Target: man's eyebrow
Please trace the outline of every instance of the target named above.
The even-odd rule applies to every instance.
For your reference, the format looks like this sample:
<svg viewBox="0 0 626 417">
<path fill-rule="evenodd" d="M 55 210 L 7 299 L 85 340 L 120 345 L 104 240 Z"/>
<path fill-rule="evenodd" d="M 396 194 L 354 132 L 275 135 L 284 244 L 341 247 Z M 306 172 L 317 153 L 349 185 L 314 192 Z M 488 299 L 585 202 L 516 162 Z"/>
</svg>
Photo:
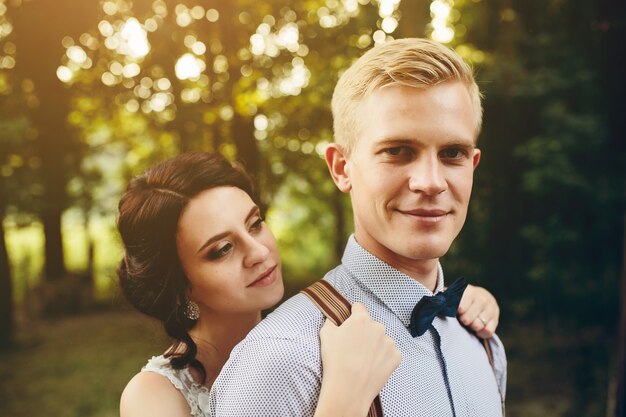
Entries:
<svg viewBox="0 0 626 417">
<path fill-rule="evenodd" d="M 384 138 L 377 142 L 377 145 L 401 145 L 405 144 L 406 145 L 412 144 L 421 143 L 420 141 L 416 139 L 412 139 L 404 137 L 400 137 L 396 138 L 391 137 L 389 138 Z"/>
<path fill-rule="evenodd" d="M 229 235 L 231 233 L 227 231 L 217 234 L 210 238 L 200 247 L 196 253 L 200 252 L 208 246 L 217 241 Z M 259 211 L 259 207 L 255 205 L 251 208 L 245 219 L 245 222 L 248 222 L 249 219 Z"/>
<path fill-rule="evenodd" d="M 379 140 L 372 144 L 372 148 L 377 151 L 379 151 L 387 148 L 396 147 L 400 147 L 405 146 L 409 147 L 421 146 L 422 142 L 416 139 L 411 139 L 404 137 L 400 137 L 398 138 L 383 138 Z"/>
<path fill-rule="evenodd" d="M 387 146 L 415 145 L 420 145 L 424 143 L 418 139 L 414 139 L 403 137 L 399 137 L 397 138 L 386 138 L 382 139 L 376 143 L 376 147 Z M 453 139 L 446 142 L 441 143 L 440 147 L 450 148 L 451 147 L 473 148 L 477 147 L 474 141 L 470 139 L 466 140 L 458 139 Z"/>
<path fill-rule="evenodd" d="M 459 147 L 461 148 L 472 149 L 476 147 L 476 143 L 474 143 L 474 141 L 452 140 L 454 141 L 447 142 L 442 145 L 442 147 L 449 148 Z"/>
</svg>

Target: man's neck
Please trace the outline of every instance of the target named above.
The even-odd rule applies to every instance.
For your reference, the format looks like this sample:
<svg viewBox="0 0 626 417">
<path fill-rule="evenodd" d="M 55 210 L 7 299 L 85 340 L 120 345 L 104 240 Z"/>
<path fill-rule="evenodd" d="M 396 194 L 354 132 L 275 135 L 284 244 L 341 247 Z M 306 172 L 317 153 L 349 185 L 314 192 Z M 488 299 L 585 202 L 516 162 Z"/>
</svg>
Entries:
<svg viewBox="0 0 626 417">
<path fill-rule="evenodd" d="M 400 255 L 390 250 L 376 241 L 369 239 L 360 239 L 355 235 L 357 242 L 362 247 L 370 253 L 389 265 L 417 281 L 432 292 L 434 292 L 437 286 L 438 272 L 438 265 L 439 261 L 437 258 L 425 259 L 411 259 Z"/>
</svg>

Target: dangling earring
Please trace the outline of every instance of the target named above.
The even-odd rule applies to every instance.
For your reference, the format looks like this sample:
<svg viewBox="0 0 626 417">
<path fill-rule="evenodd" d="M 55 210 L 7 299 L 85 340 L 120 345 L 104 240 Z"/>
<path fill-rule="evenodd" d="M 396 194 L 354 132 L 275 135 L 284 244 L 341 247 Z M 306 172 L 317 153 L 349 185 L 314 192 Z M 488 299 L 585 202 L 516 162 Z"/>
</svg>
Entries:
<svg viewBox="0 0 626 417">
<path fill-rule="evenodd" d="M 191 300 L 189 300 L 186 302 L 184 314 L 188 319 L 193 320 L 197 320 L 200 316 L 200 312 L 199 307 L 197 303 Z"/>
</svg>

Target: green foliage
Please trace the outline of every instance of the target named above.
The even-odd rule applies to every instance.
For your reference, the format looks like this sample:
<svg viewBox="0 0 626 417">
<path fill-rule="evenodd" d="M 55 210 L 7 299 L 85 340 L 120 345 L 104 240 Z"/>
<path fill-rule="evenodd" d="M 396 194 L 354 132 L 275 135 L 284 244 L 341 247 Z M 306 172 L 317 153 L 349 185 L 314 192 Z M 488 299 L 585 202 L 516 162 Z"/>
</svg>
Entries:
<svg viewBox="0 0 626 417">
<path fill-rule="evenodd" d="M 305 283 L 320 279 L 326 272 L 337 264 L 339 260 L 332 243 L 337 240 L 344 241 L 346 236 L 337 235 L 338 233 L 329 199 L 333 198 L 334 190 L 334 185 L 327 177 L 321 178 L 319 182 L 311 181 L 292 174 L 286 181 L 281 189 L 275 197 L 268 215 L 268 222 L 277 239 L 283 260 L 284 276 L 290 286 L 303 287 Z"/>
<path fill-rule="evenodd" d="M 35 146 L 29 134 L 32 129 L 30 119 L 23 114 L 14 114 L 8 118 L 0 118 L 0 191 L 2 197 L 3 207 L 0 207 L 0 212 L 8 212 L 18 217 L 20 222 L 28 222 L 32 220 L 32 215 L 41 204 L 40 197 L 43 191 L 41 184 L 38 178 L 40 161 L 36 154 Z"/>
<path fill-rule="evenodd" d="M 336 263 L 351 226 L 349 199 L 337 192 L 320 157 L 325 144 L 333 140 L 329 103 L 338 74 L 382 35 L 380 1 L 280 0 L 212 2 L 59 0 L 52 9 L 42 4 L 27 8 L 30 2 L 0 2 L 0 211 L 4 216 L 17 296 L 41 276 L 43 239 L 40 214 L 52 205 L 67 212 L 63 225 L 64 251 L 70 270 L 86 269 L 88 243 L 95 244 L 96 287 L 104 292 L 111 287 L 120 249 L 113 231 L 118 198 L 129 178 L 161 160 L 186 150 L 218 150 L 233 160 L 241 160 L 255 178 L 282 251 L 286 278 L 297 286 L 317 278 Z M 496 293 L 506 322 L 536 320 L 576 323 L 576 330 L 592 320 L 611 330 L 615 325 L 626 190 L 626 146 L 623 138 L 607 127 L 616 110 L 609 107 L 611 86 L 605 78 L 611 50 L 606 48 L 608 32 L 597 11 L 601 3 L 587 0 L 465 0 L 455 1 L 448 20 L 456 35 L 450 44 L 475 67 L 484 98 L 485 116 L 479 146 L 483 150 L 467 224 L 443 262 L 448 276 L 462 275 Z M 430 33 L 434 28 L 426 25 L 429 3 L 404 0 L 392 14 L 401 24 L 392 35 Z M 599 382 L 604 374 L 580 372 L 573 376 L 583 399 L 602 394 L 583 387 L 582 377 Z M 197 74 L 184 76 L 175 68 L 183 55 L 204 68 Z M 552 411 L 555 415 L 572 414 L 581 404 L 561 400 Z M 580 343 L 579 357 L 596 355 L 592 342 Z M 133 29 L 138 36 L 132 50 L 121 33 Z M 41 133 L 61 136 L 42 151 Z M 551 411 L 518 407 L 520 415 L 542 415 Z M 52 198 L 44 185 L 53 176 L 58 180 Z M 585 415 L 603 414 L 589 405 Z M 82 19 L 67 19 L 67 9 Z M 60 69 L 64 83 L 52 75 Z M 85 404 L 85 414 L 95 405 Z"/>
<path fill-rule="evenodd" d="M 181 151 L 192 149 L 219 150 L 229 158 L 241 160 L 259 184 L 263 201 L 270 207 L 278 190 L 293 189 L 294 180 L 284 187 L 282 183 L 294 174 L 309 183 L 311 197 L 290 197 L 320 210 L 307 211 L 304 217 L 325 219 L 323 225 L 331 223 L 338 209 L 344 218 L 348 210 L 343 206 L 322 201 L 337 199 L 319 154 L 326 143 L 332 140 L 329 102 L 338 73 L 372 43 L 372 34 L 380 20 L 376 4 L 364 5 L 354 4 L 349 10 L 341 2 L 299 2 L 238 0 L 213 10 L 155 0 L 150 6 L 122 1 L 104 4 L 99 23 L 79 36 L 68 37 L 63 41 L 68 53 L 60 61 L 71 75 L 63 79 L 70 88 L 73 99 L 68 121 L 79 134 L 82 148 L 80 170 L 67 184 L 74 206 L 81 207 L 88 225 L 90 216 L 114 212 L 116 199 L 128 179 L 154 163 Z M 311 263 L 316 269 L 298 269 L 300 276 L 321 274 L 320 265 L 331 265 L 337 258 L 337 248 L 346 238 L 346 226 L 333 235 L 310 227 L 311 247 L 307 249 L 305 241 L 286 251 L 285 257 L 301 258 L 300 252 L 316 252 L 318 238 L 332 238 L 326 250 L 317 253 L 327 261 Z M 121 47 L 123 32 L 143 21 L 146 49 L 140 51 Z M 186 76 L 178 72 L 179 57 L 192 55 L 205 69 L 201 75 Z M 326 184 L 318 190 L 310 184 Z M 261 47 L 254 41 L 263 38 Z"/>
<path fill-rule="evenodd" d="M 86 211 L 109 207 L 110 194 L 102 197 L 89 192 L 104 182 L 119 190 L 120 170 L 122 182 L 156 162 L 181 151 L 193 149 L 219 150 L 230 158 L 242 161 L 259 184 L 264 202 L 269 205 L 293 166 L 319 163 L 317 153 L 331 137 L 329 103 L 338 72 L 372 42 L 372 34 L 381 20 L 375 4 L 367 5 L 354 4 L 348 8 L 341 2 L 303 2 L 239 0 L 208 8 L 159 0 L 135 4 L 124 1 L 104 3 L 99 23 L 79 36 L 66 39 L 67 55 L 61 60 L 70 75 L 66 80 L 74 98 L 68 120 L 80 133 L 84 151 L 81 173 L 74 182 L 73 194 Z M 144 22 L 145 49 L 125 47 L 123 31 L 137 30 L 139 22 Z M 176 70 L 182 56 L 205 68 L 199 76 L 184 75 Z M 259 128 L 258 117 L 268 121 Z M 103 161 L 102 153 L 111 156 Z M 134 38 L 141 44 L 142 36 Z M 159 137 L 168 139 L 164 145 Z M 76 53 L 80 62 L 72 59 Z"/>
<path fill-rule="evenodd" d="M 555 317 L 580 324 L 601 316 L 607 328 L 613 328 L 617 318 L 617 291 L 621 258 L 625 179 L 623 148 L 616 148 L 607 128 L 609 112 L 602 77 L 607 53 L 601 48 L 599 32 L 594 32 L 595 4 L 587 1 L 530 1 L 515 5 L 484 1 L 460 7 L 462 22 L 473 22 L 457 47 L 461 51 L 483 50 L 486 59 L 476 63 L 479 81 L 486 95 L 484 128 L 479 143 L 484 155 L 476 174 L 476 183 L 469 221 L 450 256 L 452 270 L 472 274 L 481 282 L 494 290 L 505 310 L 520 318 Z"/>
<path fill-rule="evenodd" d="M 65 256 L 68 261 L 68 271 L 75 273 L 80 273 L 86 271 L 88 264 L 87 253 L 88 239 L 92 238 L 94 245 L 94 272 L 95 298 L 100 299 L 109 299 L 116 286 L 116 268 L 122 253 L 118 235 L 114 226 L 114 219 L 110 217 L 93 219 L 87 231 L 76 210 L 65 215 L 63 228 Z M 42 225 L 38 222 L 34 222 L 27 225 L 20 225 L 10 221 L 5 221 L 5 228 L 14 286 L 14 292 L 17 304 L 22 302 L 26 292 L 33 289 L 40 280 L 43 270 L 43 251 L 44 237 Z"/>
<path fill-rule="evenodd" d="M 67 121 L 78 137 L 78 149 L 67 149 L 78 171 L 68 171 L 68 202 L 82 213 L 82 229 L 90 227 L 93 218 L 114 216 L 117 199 L 129 178 L 162 159 L 189 149 L 219 150 L 230 158 L 241 160 L 255 177 L 283 250 L 286 268 L 298 281 L 318 276 L 335 262 L 350 229 L 348 202 L 335 191 L 319 153 L 332 138 L 329 102 L 339 73 L 374 42 L 373 38 L 382 23 L 378 2 L 262 1 L 239 0 L 209 7 L 158 0 L 132 3 L 121 0 L 88 9 L 92 20 L 63 40 L 66 54 L 57 58 L 72 76 L 64 79 L 71 99 Z M 573 319 L 585 319 L 572 312 L 586 294 L 595 300 L 593 311 L 614 315 L 621 232 L 624 180 L 623 153 L 613 151 L 608 130 L 602 80 L 605 53 L 598 47 L 603 37 L 594 24 L 594 2 L 534 0 L 518 4 L 487 0 L 455 2 L 449 19 L 456 35 L 451 44 L 475 66 L 485 98 L 485 122 L 479 144 L 483 151 L 467 226 L 445 260 L 446 269 L 491 287 L 507 310 L 519 317 L 567 314 Z M 35 220 L 44 195 L 41 162 L 37 154 L 37 125 L 28 111 L 41 93 L 17 68 L 2 72 L 4 109 L 12 109 L 0 119 L 1 166 L 10 221 L 24 226 Z M 186 53 L 206 68 L 195 75 L 182 76 L 175 67 Z M 68 267 L 84 265 L 85 249 L 71 251 Z M 124 31 L 139 32 L 134 49 L 124 49 Z M 8 55 L 17 57 L 11 35 L 1 40 Z M 401 20 L 397 33 L 407 33 L 412 22 Z M 65 236 L 67 246 L 80 245 L 73 234 Z M 542 308 L 554 293 L 559 293 L 558 303 Z M 420 14 L 402 7 L 406 16 L 417 19 Z"/>
</svg>

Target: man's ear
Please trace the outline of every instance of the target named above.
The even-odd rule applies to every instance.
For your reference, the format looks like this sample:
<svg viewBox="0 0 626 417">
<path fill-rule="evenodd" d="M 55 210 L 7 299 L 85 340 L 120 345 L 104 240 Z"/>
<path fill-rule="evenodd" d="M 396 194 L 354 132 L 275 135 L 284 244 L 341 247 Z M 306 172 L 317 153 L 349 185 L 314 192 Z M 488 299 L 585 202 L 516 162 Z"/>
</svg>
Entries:
<svg viewBox="0 0 626 417">
<path fill-rule="evenodd" d="M 336 143 L 332 143 L 327 146 L 325 153 L 325 159 L 333 180 L 340 191 L 345 192 L 349 192 L 351 189 L 351 182 L 349 176 L 349 162 L 344 150 Z"/>
<path fill-rule="evenodd" d="M 473 169 L 476 169 L 480 161 L 481 156 L 481 152 L 480 149 L 476 148 L 474 149 L 473 160 Z"/>
</svg>

